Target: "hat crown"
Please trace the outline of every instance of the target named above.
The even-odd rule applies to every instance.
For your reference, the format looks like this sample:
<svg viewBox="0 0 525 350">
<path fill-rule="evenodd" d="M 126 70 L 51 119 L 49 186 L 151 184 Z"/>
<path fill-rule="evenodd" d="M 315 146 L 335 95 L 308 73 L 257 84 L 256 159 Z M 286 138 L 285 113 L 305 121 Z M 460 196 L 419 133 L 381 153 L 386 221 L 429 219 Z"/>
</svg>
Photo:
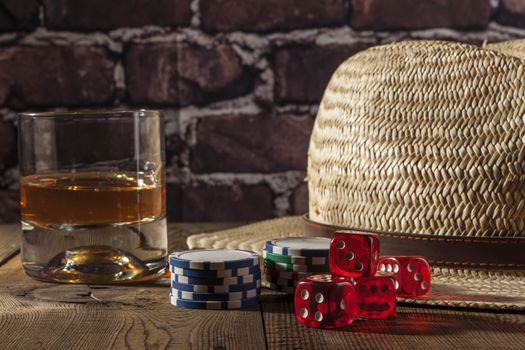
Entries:
<svg viewBox="0 0 525 350">
<path fill-rule="evenodd" d="M 308 154 L 309 213 L 312 220 L 333 225 L 385 231 L 397 231 L 424 234 L 468 236 L 525 236 L 525 61 L 509 55 L 508 45 L 499 52 L 496 44 L 492 50 L 459 43 L 428 41 L 409 41 L 371 48 L 351 57 L 338 68 L 330 80 L 320 105 L 310 142 Z"/>
</svg>

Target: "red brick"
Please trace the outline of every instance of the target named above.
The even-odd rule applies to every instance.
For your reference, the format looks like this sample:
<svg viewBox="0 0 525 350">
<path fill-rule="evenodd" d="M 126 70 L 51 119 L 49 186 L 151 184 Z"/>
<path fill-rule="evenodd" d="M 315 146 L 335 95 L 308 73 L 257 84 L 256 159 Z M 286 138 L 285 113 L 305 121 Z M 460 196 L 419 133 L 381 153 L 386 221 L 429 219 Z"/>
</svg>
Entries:
<svg viewBox="0 0 525 350">
<path fill-rule="evenodd" d="M 266 185 L 243 185 L 237 184 L 232 186 L 187 187 L 182 190 L 182 216 L 184 221 L 252 221 L 266 219 L 272 216 L 273 205 L 272 192 Z"/>
<path fill-rule="evenodd" d="M 114 63 L 109 59 L 105 50 L 100 48 L 80 46 L 70 47 L 39 47 L 11 47 L 0 50 L 0 105 L 5 105 L 15 108 L 22 108 L 28 106 L 80 106 L 106 103 L 112 100 L 114 87 Z"/>
<path fill-rule="evenodd" d="M 163 44 L 161 45 L 133 45 L 125 52 L 125 63 L 126 81 L 128 96 L 131 101 L 137 103 L 177 103 L 179 99 L 178 92 L 177 49 L 175 44 Z"/>
<path fill-rule="evenodd" d="M 0 223 L 13 223 L 20 222 L 20 202 L 19 193 L 14 191 L 0 190 Z"/>
<path fill-rule="evenodd" d="M 134 103 L 150 103 L 168 105 L 179 105 L 202 104 L 217 100 L 237 97 L 250 91 L 253 87 L 253 79 L 231 46 L 222 44 L 218 44 L 212 48 L 207 48 L 183 43 L 177 45 L 169 44 L 147 45 L 133 45 L 127 52 L 125 56 L 126 76 L 129 98 Z"/>
<path fill-rule="evenodd" d="M 340 25 L 346 22 L 348 14 L 348 5 L 346 0 L 201 0 L 200 5 L 202 26 L 207 30 L 216 31 L 232 31 L 237 30 L 259 32 L 290 30 L 300 28 L 307 28 Z"/>
<path fill-rule="evenodd" d="M 302 215 L 308 213 L 309 209 L 308 196 L 308 188 L 307 183 L 303 183 L 296 188 L 295 188 L 292 194 L 291 199 L 291 207 L 293 214 L 298 215 Z"/>
<path fill-rule="evenodd" d="M 202 118 L 197 129 L 197 143 L 192 153 L 190 164 L 193 171 L 198 173 L 215 172 L 277 172 L 291 170 L 302 170 L 306 169 L 307 150 L 310 136 L 313 125 L 313 118 L 288 115 L 272 116 L 260 115 L 262 116 L 235 116 Z"/>
<path fill-rule="evenodd" d="M 232 47 L 227 45 L 218 45 L 212 49 L 191 45 L 179 45 L 179 65 L 178 65 L 180 81 L 179 83 L 181 104 L 198 103 L 206 103 L 211 101 L 235 97 L 249 92 L 253 86 L 253 82 L 247 70 L 242 64 L 240 57 L 236 54 Z"/>
<path fill-rule="evenodd" d="M 369 46 L 369 44 L 357 43 L 349 45 L 336 45 L 309 47 L 304 47 L 298 46 L 281 48 L 275 54 L 274 60 L 275 80 L 275 96 L 278 102 L 292 102 L 299 103 L 304 102 L 315 103 L 319 102 L 330 78 L 333 73 L 340 64 L 349 57 L 361 50 Z"/>
<path fill-rule="evenodd" d="M 190 24 L 192 15 L 190 7 L 191 0 L 109 0 L 44 0 L 46 27 L 54 29 L 63 29 L 87 31 L 92 30 L 110 30 L 125 27 L 140 27 L 148 25 L 167 26 L 186 26 Z"/>
<path fill-rule="evenodd" d="M 15 129 L 12 124 L 4 121 L 0 120 L 0 169 L 4 169 L 12 165 L 16 159 L 17 151 L 16 133 Z"/>
<path fill-rule="evenodd" d="M 525 2 L 521 0 L 500 0 L 500 2 L 496 17 L 496 21 L 502 24 L 512 26 L 518 27 L 525 28 Z"/>
<path fill-rule="evenodd" d="M 35 28 L 38 24 L 39 20 L 38 19 L 39 6 L 37 0 L 2 0 L 0 3 L 0 31 L 25 30 Z"/>
<path fill-rule="evenodd" d="M 438 27 L 463 28 L 483 28 L 487 26 L 490 20 L 491 12 L 490 0 L 434 0 L 430 1 L 414 0 L 352 0 L 352 6 L 351 25 L 358 30 L 385 30 L 408 29 L 421 29 Z"/>
</svg>

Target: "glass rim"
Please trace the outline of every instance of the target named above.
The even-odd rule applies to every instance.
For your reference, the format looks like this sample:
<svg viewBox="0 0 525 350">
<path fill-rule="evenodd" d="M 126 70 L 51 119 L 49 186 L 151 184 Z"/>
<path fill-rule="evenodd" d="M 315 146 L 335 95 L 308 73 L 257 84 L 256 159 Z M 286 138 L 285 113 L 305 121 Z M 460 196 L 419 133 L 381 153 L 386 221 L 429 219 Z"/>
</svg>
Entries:
<svg viewBox="0 0 525 350">
<path fill-rule="evenodd" d="M 86 118 L 109 118 L 107 117 L 116 118 L 143 117 L 160 117 L 161 115 L 160 110 L 150 109 L 95 109 L 91 110 L 87 109 L 85 110 L 61 111 L 31 112 L 23 112 L 18 114 L 18 119 L 37 118 L 46 118 L 53 119 L 77 117 Z"/>
</svg>

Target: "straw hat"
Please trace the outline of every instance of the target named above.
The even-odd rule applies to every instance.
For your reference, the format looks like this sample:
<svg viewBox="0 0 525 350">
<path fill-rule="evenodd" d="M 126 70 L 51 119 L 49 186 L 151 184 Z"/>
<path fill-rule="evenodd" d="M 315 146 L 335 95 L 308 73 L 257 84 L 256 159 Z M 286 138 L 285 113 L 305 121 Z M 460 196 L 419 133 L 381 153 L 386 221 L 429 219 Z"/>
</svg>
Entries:
<svg viewBox="0 0 525 350">
<path fill-rule="evenodd" d="M 275 237 L 305 235 L 329 235 L 336 227 L 355 228 L 380 232 L 382 254 L 423 255 L 430 260 L 434 274 L 431 294 L 425 298 L 402 300 L 411 303 L 466 307 L 525 310 L 525 41 L 519 40 L 479 47 L 459 43 L 432 41 L 409 41 L 374 47 L 352 56 L 339 67 L 328 84 L 318 112 L 308 151 L 309 216 L 276 219 L 216 233 L 191 236 L 188 240 L 189 247 L 238 247 L 261 252 L 263 240 Z"/>
</svg>

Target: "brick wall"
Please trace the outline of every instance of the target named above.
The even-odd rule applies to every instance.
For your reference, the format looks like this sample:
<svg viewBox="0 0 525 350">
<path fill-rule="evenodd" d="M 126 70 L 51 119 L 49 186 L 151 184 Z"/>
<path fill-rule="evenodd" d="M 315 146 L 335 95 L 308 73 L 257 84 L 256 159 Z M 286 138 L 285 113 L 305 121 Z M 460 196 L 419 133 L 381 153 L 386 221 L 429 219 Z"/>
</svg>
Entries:
<svg viewBox="0 0 525 350">
<path fill-rule="evenodd" d="M 256 220 L 275 216 L 305 212 L 307 208 L 307 192 L 304 182 L 307 146 L 318 102 L 333 70 L 347 57 L 372 45 L 401 40 L 434 38 L 479 44 L 485 40 L 498 41 L 525 36 L 525 1 L 517 0 L 136 0 L 0 0 L 0 221 L 16 221 L 18 217 L 16 137 L 15 113 L 26 110 L 71 109 L 86 107 L 149 107 L 163 110 L 166 117 L 167 151 L 168 205 L 169 218 L 179 220 Z"/>
</svg>

